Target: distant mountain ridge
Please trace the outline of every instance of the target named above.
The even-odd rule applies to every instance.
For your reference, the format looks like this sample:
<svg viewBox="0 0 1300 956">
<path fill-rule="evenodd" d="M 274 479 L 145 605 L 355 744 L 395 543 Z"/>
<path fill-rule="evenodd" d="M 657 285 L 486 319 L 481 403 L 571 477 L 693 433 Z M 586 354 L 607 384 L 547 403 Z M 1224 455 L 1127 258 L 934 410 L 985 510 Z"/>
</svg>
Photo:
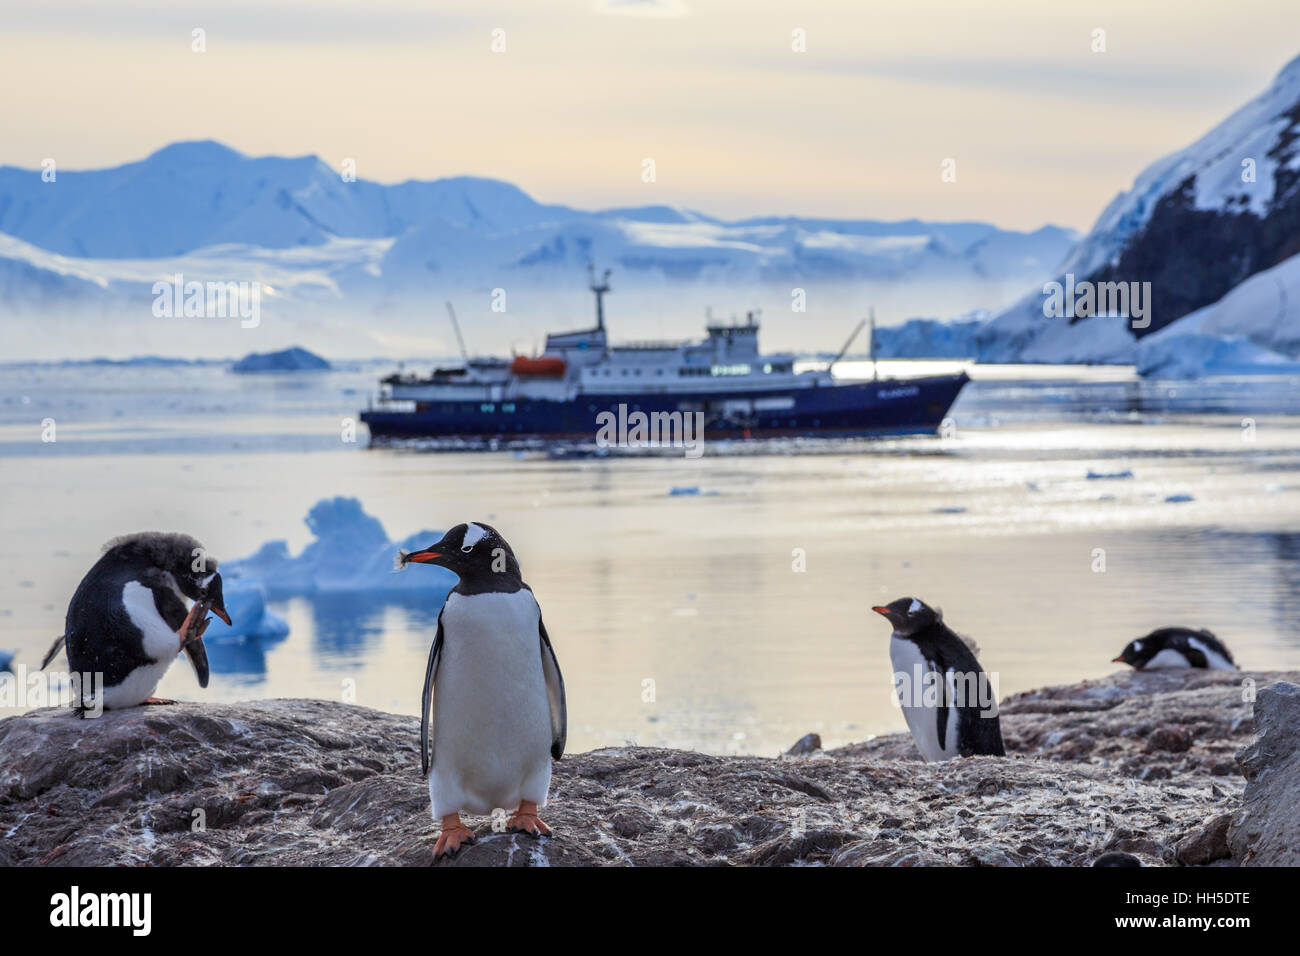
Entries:
<svg viewBox="0 0 1300 956">
<path fill-rule="evenodd" d="M 262 279 L 273 273 L 289 297 L 313 291 L 343 300 L 444 290 L 450 284 L 480 288 L 504 281 L 568 285 L 590 259 L 617 269 L 624 284 L 903 281 L 958 283 L 978 298 L 996 296 L 1050 273 L 1078 236 L 1054 225 L 1023 233 L 977 222 L 874 221 L 762 216 L 732 222 L 666 205 L 627 206 L 592 212 L 541 203 L 508 182 L 464 176 L 386 185 L 359 179 L 349 182 L 316 156 L 251 158 L 217 142 L 174 143 L 139 161 L 100 171 L 58 170 L 55 183 L 43 182 L 39 170 L 0 167 L 0 302 L 18 303 L 56 294 L 51 276 L 67 278 L 71 296 L 87 294 L 82 285 L 137 290 L 146 277 L 184 267 L 199 280 Z"/>
</svg>

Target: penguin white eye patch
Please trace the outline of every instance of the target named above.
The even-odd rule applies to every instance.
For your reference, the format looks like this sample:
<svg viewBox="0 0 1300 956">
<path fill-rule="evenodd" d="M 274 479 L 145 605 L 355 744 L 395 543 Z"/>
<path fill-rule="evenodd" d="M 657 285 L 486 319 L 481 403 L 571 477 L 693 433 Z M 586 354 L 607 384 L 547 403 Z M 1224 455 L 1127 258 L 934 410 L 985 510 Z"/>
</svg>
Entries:
<svg viewBox="0 0 1300 956">
<path fill-rule="evenodd" d="M 462 552 L 467 553 L 471 551 L 475 545 L 487 535 L 486 529 L 474 523 L 469 523 L 466 528 L 461 547 Z"/>
<path fill-rule="evenodd" d="M 921 604 L 918 599 L 913 598 L 908 610 L 909 615 L 917 613 L 921 608 Z"/>
</svg>

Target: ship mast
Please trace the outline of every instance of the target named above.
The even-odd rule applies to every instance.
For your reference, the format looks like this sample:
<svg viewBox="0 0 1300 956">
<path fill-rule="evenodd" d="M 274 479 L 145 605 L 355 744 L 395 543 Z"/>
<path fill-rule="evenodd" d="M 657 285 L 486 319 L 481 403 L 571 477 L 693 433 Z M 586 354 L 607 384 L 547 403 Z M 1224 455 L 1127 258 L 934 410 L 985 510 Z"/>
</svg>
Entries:
<svg viewBox="0 0 1300 956">
<path fill-rule="evenodd" d="M 590 289 L 596 296 L 597 329 L 601 331 L 605 331 L 603 305 L 603 295 L 610 291 L 609 280 L 612 271 L 606 268 L 600 281 L 597 281 L 593 264 L 589 261 L 588 268 L 590 283 Z"/>
</svg>

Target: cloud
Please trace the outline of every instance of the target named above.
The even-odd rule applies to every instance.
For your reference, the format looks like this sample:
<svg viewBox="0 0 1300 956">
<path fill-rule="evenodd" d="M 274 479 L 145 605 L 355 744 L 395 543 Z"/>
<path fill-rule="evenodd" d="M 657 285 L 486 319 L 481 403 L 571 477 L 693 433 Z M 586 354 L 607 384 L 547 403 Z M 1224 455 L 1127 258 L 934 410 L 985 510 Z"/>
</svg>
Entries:
<svg viewBox="0 0 1300 956">
<path fill-rule="evenodd" d="M 597 0 L 595 11 L 602 14 L 646 17 L 673 18 L 688 16 L 691 12 L 684 0 Z"/>
</svg>

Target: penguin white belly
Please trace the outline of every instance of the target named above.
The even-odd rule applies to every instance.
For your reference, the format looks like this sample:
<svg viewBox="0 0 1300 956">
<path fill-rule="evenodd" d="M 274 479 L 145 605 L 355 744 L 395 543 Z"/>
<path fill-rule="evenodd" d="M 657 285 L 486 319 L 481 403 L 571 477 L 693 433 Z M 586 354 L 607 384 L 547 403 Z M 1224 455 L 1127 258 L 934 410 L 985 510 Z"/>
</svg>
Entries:
<svg viewBox="0 0 1300 956">
<path fill-rule="evenodd" d="M 428 778 L 434 818 L 455 812 L 487 815 L 499 808 L 511 813 L 523 799 L 545 805 L 551 771 L 549 706 L 542 667 L 539 627 L 540 610 L 530 591 L 524 589 L 511 593 L 451 594 L 442 613 L 444 636 L 434 693 L 433 764 Z"/>
<path fill-rule="evenodd" d="M 158 612 L 153 591 L 132 580 L 123 587 L 122 603 L 131 621 L 141 633 L 144 653 L 154 661 L 133 669 L 121 683 L 102 689 L 105 709 L 120 709 L 137 705 L 151 696 L 169 667 L 179 653 L 179 638 Z"/>
<path fill-rule="evenodd" d="M 890 653 L 896 691 L 901 686 L 908 698 L 900 703 L 904 718 L 919 750 L 925 759 L 932 762 L 944 761 L 958 756 L 957 733 L 958 711 L 950 706 L 943 740 L 939 739 L 937 721 L 937 706 L 917 705 L 911 702 L 925 700 L 928 693 L 931 699 L 938 700 L 942 685 L 937 683 L 928 691 L 922 680 L 937 680 L 925 677 L 931 670 L 930 665 L 914 642 L 891 635 Z"/>
<path fill-rule="evenodd" d="M 1188 668 L 1192 666 L 1186 657 L 1178 651 L 1170 649 L 1163 649 L 1151 658 L 1143 668 L 1144 670 L 1174 668 Z"/>
<path fill-rule="evenodd" d="M 1202 641 L 1195 638 L 1188 638 L 1188 644 L 1200 651 L 1205 655 L 1209 669 L 1226 670 L 1237 670 L 1236 666 L 1229 661 L 1221 654 Z"/>
</svg>

